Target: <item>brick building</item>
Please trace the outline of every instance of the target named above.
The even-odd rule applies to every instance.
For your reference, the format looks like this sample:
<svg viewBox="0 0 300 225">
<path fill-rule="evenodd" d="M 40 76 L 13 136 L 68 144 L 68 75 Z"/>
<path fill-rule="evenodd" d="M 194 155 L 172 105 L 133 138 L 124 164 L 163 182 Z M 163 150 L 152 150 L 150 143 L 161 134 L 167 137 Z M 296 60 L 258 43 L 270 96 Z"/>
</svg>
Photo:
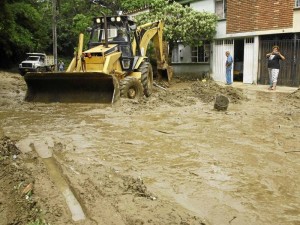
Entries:
<svg viewBox="0 0 300 225">
<path fill-rule="evenodd" d="M 180 68 L 189 68 L 191 72 L 209 69 L 214 79 L 220 81 L 225 81 L 225 72 L 224 63 L 226 60 L 225 51 L 230 51 L 234 59 L 233 80 L 240 81 L 251 84 L 253 83 L 268 84 L 267 61 L 265 55 L 272 50 L 272 45 L 279 45 L 282 53 L 287 59 L 281 62 L 281 69 L 278 82 L 279 85 L 292 86 L 300 86 L 300 0 L 202 0 L 198 1 L 188 0 L 177 1 L 188 5 L 196 10 L 214 12 L 219 16 L 217 31 L 214 42 L 209 46 L 204 47 L 209 50 L 209 58 L 204 62 L 195 63 L 191 60 L 183 58 L 180 62 Z M 175 56 L 184 53 L 183 56 L 191 57 L 193 54 L 193 47 L 179 49 L 179 53 L 175 51 Z"/>
<path fill-rule="evenodd" d="M 235 60 L 238 65 L 240 62 L 244 70 L 241 78 L 246 83 L 259 83 L 264 84 L 268 83 L 268 77 L 265 54 L 271 51 L 272 45 L 280 45 L 281 51 L 287 59 L 281 63 L 281 70 L 278 82 L 279 85 L 296 86 L 300 86 L 300 67 L 298 62 L 300 58 L 300 0 L 266 0 L 262 1 L 254 0 L 233 0 L 227 2 L 226 29 L 226 38 L 233 38 L 233 51 Z"/>
<path fill-rule="evenodd" d="M 254 0 L 242 1 L 235 0 L 231 1 L 227 1 L 227 24 L 226 31 L 228 34 L 232 33 L 236 33 L 257 31 L 277 29 L 284 29 L 293 27 L 293 12 L 295 4 L 293 0 L 268 0 L 260 1 Z"/>
</svg>

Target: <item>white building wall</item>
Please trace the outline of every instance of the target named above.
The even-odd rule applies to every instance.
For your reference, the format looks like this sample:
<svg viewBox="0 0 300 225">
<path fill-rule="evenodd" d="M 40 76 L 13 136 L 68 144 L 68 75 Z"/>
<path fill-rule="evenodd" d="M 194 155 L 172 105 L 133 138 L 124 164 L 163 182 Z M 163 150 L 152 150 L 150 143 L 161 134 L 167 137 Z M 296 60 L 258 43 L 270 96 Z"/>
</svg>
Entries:
<svg viewBox="0 0 300 225">
<path fill-rule="evenodd" d="M 175 76 L 180 75 L 180 77 L 193 78 L 202 78 L 203 74 L 209 72 L 210 69 L 208 64 L 206 63 L 186 63 L 182 64 L 174 63 L 172 65 L 173 71 Z"/>
<path fill-rule="evenodd" d="M 226 31 L 226 20 L 220 20 L 222 21 L 218 21 L 216 31 L 215 39 L 219 39 L 228 37 L 227 36 Z"/>
<path fill-rule="evenodd" d="M 189 46 L 184 46 L 180 44 L 172 51 L 172 62 L 173 60 L 172 66 L 174 71 L 174 75 L 179 74 L 183 75 L 186 74 L 193 74 L 197 76 L 201 76 L 203 73 L 211 70 L 211 63 L 213 62 L 212 57 L 213 57 L 211 53 L 210 56 L 210 62 L 208 63 L 192 63 L 191 60 L 191 47 Z M 200 0 L 202 1 L 198 1 L 191 3 L 190 2 L 190 7 L 197 11 L 204 12 L 202 11 L 214 13 L 215 11 L 215 5 L 214 0 Z M 174 61 L 178 62 L 179 63 L 174 63 Z M 211 48 L 211 52 L 212 54 L 212 49 Z"/>
<path fill-rule="evenodd" d="M 293 25 L 294 28 L 296 32 L 300 32 L 300 10 L 294 10 Z"/>
<path fill-rule="evenodd" d="M 190 7 L 198 11 L 203 11 L 208 12 L 215 13 L 215 7 L 214 0 L 204 0 L 196 2 L 190 4 Z"/>
</svg>

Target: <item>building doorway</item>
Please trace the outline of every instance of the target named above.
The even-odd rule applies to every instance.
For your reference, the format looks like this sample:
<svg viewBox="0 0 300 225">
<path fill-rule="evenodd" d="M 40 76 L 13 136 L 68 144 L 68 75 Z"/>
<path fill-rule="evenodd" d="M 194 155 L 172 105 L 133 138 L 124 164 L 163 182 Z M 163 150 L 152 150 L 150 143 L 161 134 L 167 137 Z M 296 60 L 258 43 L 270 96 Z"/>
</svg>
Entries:
<svg viewBox="0 0 300 225">
<path fill-rule="evenodd" d="M 265 55 L 272 50 L 272 46 L 277 45 L 280 47 L 280 51 L 284 55 L 286 59 L 284 61 L 280 61 L 280 71 L 277 84 L 280 85 L 295 87 L 299 87 L 300 83 L 300 63 L 298 63 L 300 58 L 300 34 L 289 33 L 284 34 L 261 36 L 260 47 L 260 76 L 258 80 L 260 84 L 269 84 L 269 79 L 267 67 L 267 60 Z"/>
<path fill-rule="evenodd" d="M 243 77 L 244 59 L 244 39 L 235 39 L 234 42 L 234 60 L 233 77 L 233 81 L 243 81 Z"/>
</svg>

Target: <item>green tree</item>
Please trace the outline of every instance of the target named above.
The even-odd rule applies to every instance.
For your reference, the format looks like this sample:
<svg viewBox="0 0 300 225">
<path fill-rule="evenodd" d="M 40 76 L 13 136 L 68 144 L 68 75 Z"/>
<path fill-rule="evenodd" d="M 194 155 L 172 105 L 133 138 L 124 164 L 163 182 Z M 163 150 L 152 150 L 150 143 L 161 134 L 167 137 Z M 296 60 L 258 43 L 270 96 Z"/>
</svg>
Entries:
<svg viewBox="0 0 300 225">
<path fill-rule="evenodd" d="M 124 1 L 120 1 L 120 5 L 123 10 L 128 11 L 129 11 L 142 8 L 146 7 L 153 1 L 145 0 L 122 0 Z"/>
<path fill-rule="evenodd" d="M 164 32 L 164 37 L 166 41 L 168 41 L 171 47 L 178 41 L 182 41 L 186 45 L 197 46 L 201 46 L 203 43 L 203 41 L 208 41 L 212 40 L 216 32 L 217 17 L 215 14 L 206 12 L 199 12 L 189 7 L 184 7 L 180 4 L 176 2 L 171 3 L 165 0 L 153 0 L 150 5 L 150 12 L 142 14 L 136 17 L 138 23 L 142 24 L 148 22 L 153 21 L 160 20 L 164 21 L 165 25 Z"/>
<path fill-rule="evenodd" d="M 58 53 L 59 57 L 72 57 L 74 49 L 78 43 L 78 36 L 82 31 L 85 35 L 85 41 L 86 43 L 89 35 L 86 31 L 86 28 L 91 25 L 93 17 L 101 15 L 103 11 L 106 15 L 116 14 L 116 10 L 126 11 L 144 7 L 146 4 L 150 4 L 153 0 L 149 1 L 143 0 L 98 0 L 102 4 L 95 5 L 89 0 L 1 0 L 0 5 L 1 14 L 0 15 L 0 58 L 1 56 L 0 67 L 3 68 L 13 66 L 17 66 L 19 62 L 23 59 L 26 52 L 31 52 L 36 51 L 51 54 L 53 50 L 52 29 L 52 2 L 56 1 L 57 5 L 56 15 L 57 21 L 57 35 Z"/>
<path fill-rule="evenodd" d="M 57 14 L 58 14 L 57 19 L 58 22 L 57 27 L 58 49 L 58 54 L 65 56 L 72 56 L 73 54 L 74 48 L 76 48 L 78 43 L 78 37 L 79 33 L 83 33 L 85 37 L 85 45 L 87 42 L 90 34 L 86 32 L 87 27 L 91 25 L 93 17 L 102 15 L 102 13 L 109 15 L 116 14 L 118 10 L 122 11 L 126 11 L 131 10 L 135 8 L 139 8 L 145 5 L 147 1 L 145 0 L 95 0 L 96 4 L 91 3 L 91 1 L 87 0 L 75 0 L 71 1 L 63 0 L 58 0 L 58 4 L 59 6 Z"/>
<path fill-rule="evenodd" d="M 43 18 L 39 12 L 35 1 L 29 1 L 25 2 L 20 0 L 11 1 L 3 0 L 0 4 L 1 11 L 0 18 L 0 56 L 2 60 L 0 60 L 0 67 L 7 68 L 17 63 L 23 57 L 24 53 L 30 51 L 43 50 L 47 47 L 48 37 L 47 28 L 43 22 Z"/>
<path fill-rule="evenodd" d="M 101 15 L 101 11 L 106 14 L 111 14 L 114 9 L 112 1 L 104 1 L 107 7 L 103 7 L 100 3 L 98 4 L 93 4 L 88 0 L 74 0 L 72 1 L 60 0 L 59 4 L 57 20 L 57 27 L 58 51 L 58 55 L 68 57 L 73 56 L 74 48 L 76 48 L 78 43 L 78 37 L 80 33 L 83 33 L 85 37 L 84 41 L 86 46 L 89 37 L 89 33 L 85 30 L 92 24 L 92 19 L 93 17 Z"/>
</svg>

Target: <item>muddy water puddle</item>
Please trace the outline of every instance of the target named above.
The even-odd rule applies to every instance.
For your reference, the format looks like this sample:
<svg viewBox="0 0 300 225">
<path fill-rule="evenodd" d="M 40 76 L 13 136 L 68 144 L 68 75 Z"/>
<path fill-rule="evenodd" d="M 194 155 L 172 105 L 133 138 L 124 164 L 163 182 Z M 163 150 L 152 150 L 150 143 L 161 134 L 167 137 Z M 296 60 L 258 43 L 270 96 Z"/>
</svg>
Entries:
<svg viewBox="0 0 300 225">
<path fill-rule="evenodd" d="M 109 106 L 68 104 L 30 105 L 31 110 L 13 111 L 1 110 L 0 117 L 4 133 L 17 139 L 41 139 L 52 138 L 53 148 L 67 165 L 72 161 L 79 165 L 85 165 L 91 170 L 97 170 L 97 163 L 105 164 L 123 173 L 143 178 L 147 187 L 161 198 L 166 198 L 181 205 L 207 220 L 208 224 L 219 225 L 223 224 L 258 225 L 274 224 L 293 225 L 300 223 L 300 197 L 298 172 L 300 168 L 300 153 L 285 153 L 288 149 L 297 149 L 299 141 L 299 129 L 295 128 L 300 119 L 294 116 L 292 120 L 285 119 L 280 113 L 286 109 L 277 105 L 279 100 L 277 96 L 265 93 L 253 95 L 249 102 L 229 106 L 228 112 L 214 112 L 211 105 L 197 104 L 185 107 L 157 108 L 153 111 L 135 112 L 129 115 Z"/>
</svg>

